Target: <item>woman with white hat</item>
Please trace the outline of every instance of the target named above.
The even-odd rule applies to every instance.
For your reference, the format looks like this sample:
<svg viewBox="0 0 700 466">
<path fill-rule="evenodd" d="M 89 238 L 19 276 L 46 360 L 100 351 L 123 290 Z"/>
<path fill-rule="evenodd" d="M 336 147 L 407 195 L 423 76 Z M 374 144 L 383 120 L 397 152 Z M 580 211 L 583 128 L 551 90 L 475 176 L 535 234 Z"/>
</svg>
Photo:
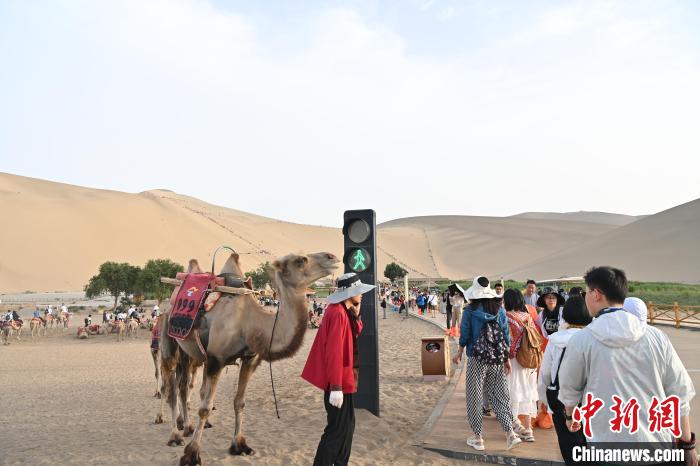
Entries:
<svg viewBox="0 0 700 466">
<path fill-rule="evenodd" d="M 363 284 L 356 273 L 346 273 L 338 279 L 337 290 L 326 299 L 329 304 L 325 309 L 324 316 L 308 357 L 301 377 L 324 391 L 324 404 L 327 415 L 327 425 L 323 433 L 314 458 L 314 465 L 348 464 L 355 424 L 353 398 L 358 382 L 359 355 L 358 350 L 358 337 L 362 329 L 360 314 L 362 295 L 374 289 L 375 285 Z"/>
<path fill-rule="evenodd" d="M 460 327 L 459 351 L 453 360 L 456 364 L 460 363 L 465 347 L 468 356 L 466 390 L 468 420 L 474 433 L 467 441 L 467 445 L 479 451 L 486 449 L 481 435 L 483 418 L 482 403 L 484 389 L 491 394 L 491 401 L 498 420 L 506 435 L 506 449 L 510 450 L 522 441 L 514 431 L 514 420 L 510 405 L 510 399 L 506 375 L 511 371 L 508 356 L 510 345 L 510 334 L 505 310 L 500 305 L 501 297 L 489 285 L 489 280 L 485 277 L 476 277 L 471 287 L 466 291 L 465 296 L 471 303 L 463 314 Z"/>
</svg>

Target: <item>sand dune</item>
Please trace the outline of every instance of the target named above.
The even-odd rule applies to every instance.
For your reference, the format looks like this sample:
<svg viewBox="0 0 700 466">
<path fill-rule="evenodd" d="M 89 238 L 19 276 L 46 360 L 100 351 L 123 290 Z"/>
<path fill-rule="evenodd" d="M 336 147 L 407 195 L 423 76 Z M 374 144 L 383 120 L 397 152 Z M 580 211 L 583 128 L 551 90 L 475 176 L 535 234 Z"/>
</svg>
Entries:
<svg viewBox="0 0 700 466">
<path fill-rule="evenodd" d="M 524 218 L 550 220 L 570 220 L 580 222 L 589 222 L 621 226 L 629 224 L 646 217 L 647 216 L 634 216 L 603 212 L 583 211 L 577 212 L 567 212 L 563 213 L 549 212 L 528 212 L 515 215 L 510 218 Z"/>
<path fill-rule="evenodd" d="M 0 173 L 0 201 L 3 223 L 0 233 L 0 292 L 81 290 L 102 262 L 110 260 L 142 265 L 150 258 L 169 258 L 184 264 L 190 257 L 197 257 L 203 264 L 210 264 L 212 250 L 220 244 L 230 245 L 240 252 L 243 268 L 251 269 L 266 261 L 290 252 L 328 251 L 342 255 L 341 229 L 290 223 L 214 205 L 163 189 L 134 194 L 88 188 Z M 700 281 L 696 244 L 700 238 L 698 201 L 664 213 L 642 219 L 621 227 L 615 224 L 630 219 L 612 214 L 588 213 L 561 214 L 564 220 L 546 213 L 502 218 L 497 217 L 441 216 L 405 218 L 379 225 L 377 262 L 381 273 L 388 262 L 395 261 L 407 268 L 412 276 L 466 278 L 480 273 L 496 277 L 519 278 L 577 274 L 595 262 L 608 262 L 627 266 L 632 277 L 640 279 Z M 591 244 L 595 254 L 578 248 Z M 544 215 L 546 220 L 528 217 Z"/>
<path fill-rule="evenodd" d="M 549 276 L 581 275 L 589 266 L 609 264 L 623 268 L 634 280 L 700 282 L 700 199 L 693 201 L 645 218 L 590 239 L 571 249 L 554 254 L 544 259 L 533 262 L 507 272 L 508 276 L 523 278 L 527 276 Z"/>
</svg>

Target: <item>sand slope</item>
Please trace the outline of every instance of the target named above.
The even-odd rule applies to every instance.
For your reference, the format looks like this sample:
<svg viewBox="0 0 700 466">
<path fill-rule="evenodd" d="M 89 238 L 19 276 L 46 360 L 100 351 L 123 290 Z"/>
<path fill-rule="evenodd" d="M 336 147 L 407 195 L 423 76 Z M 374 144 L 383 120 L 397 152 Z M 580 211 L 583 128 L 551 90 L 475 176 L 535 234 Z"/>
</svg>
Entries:
<svg viewBox="0 0 700 466">
<path fill-rule="evenodd" d="M 579 275 L 592 265 L 613 265 L 623 268 L 634 280 L 700 282 L 700 209 L 700 199 L 693 201 L 645 218 L 588 240 L 576 247 L 511 270 L 507 275 L 519 278 L 548 275 L 552 276 Z"/>
<path fill-rule="evenodd" d="M 102 262 L 123 261 L 142 266 L 150 258 L 169 258 L 184 264 L 193 256 L 210 265 L 212 249 L 223 244 L 230 245 L 240 252 L 243 267 L 247 270 L 287 253 L 328 251 L 341 256 L 343 244 L 340 229 L 285 222 L 215 205 L 165 190 L 156 190 L 135 194 L 87 188 L 0 173 L 0 202 L 3 224 L 0 230 L 0 292 L 81 290 Z M 598 213 L 546 214 L 532 213 L 514 217 L 435 216 L 400 219 L 380 224 L 378 235 L 378 263 L 380 275 L 388 262 L 395 261 L 407 268 L 412 276 L 464 278 L 483 273 L 494 277 L 519 278 L 577 274 L 597 261 L 627 265 L 632 277 L 639 279 L 700 281 L 696 245 L 700 235 L 698 203 L 689 203 L 688 211 L 672 210 L 619 227 L 615 224 L 630 219 L 625 216 Z M 607 246 L 599 248 L 600 255 L 592 256 L 586 251 L 575 252 L 579 246 L 598 238 Z M 555 261 L 545 262 L 550 255 Z"/>
<path fill-rule="evenodd" d="M 647 216 L 634 216 L 604 212 L 586 211 L 580 211 L 578 212 L 566 212 L 562 213 L 550 212 L 528 212 L 515 215 L 510 218 L 524 218 L 550 220 L 570 220 L 580 222 L 589 222 L 621 226 L 629 224 Z"/>
</svg>

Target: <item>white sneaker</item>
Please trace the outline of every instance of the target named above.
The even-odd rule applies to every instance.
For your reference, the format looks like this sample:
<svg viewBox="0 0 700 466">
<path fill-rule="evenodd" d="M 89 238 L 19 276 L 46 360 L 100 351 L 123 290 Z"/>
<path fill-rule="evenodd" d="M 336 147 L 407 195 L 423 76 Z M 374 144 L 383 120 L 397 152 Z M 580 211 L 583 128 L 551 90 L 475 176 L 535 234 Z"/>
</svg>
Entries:
<svg viewBox="0 0 700 466">
<path fill-rule="evenodd" d="M 482 451 L 485 449 L 483 439 L 479 436 L 474 435 L 474 436 L 468 438 L 467 443 L 467 445 L 478 451 Z"/>
<path fill-rule="evenodd" d="M 518 444 L 522 443 L 522 441 L 518 435 L 514 432 L 512 431 L 508 434 L 506 444 L 506 450 L 510 450 L 517 446 Z"/>
</svg>

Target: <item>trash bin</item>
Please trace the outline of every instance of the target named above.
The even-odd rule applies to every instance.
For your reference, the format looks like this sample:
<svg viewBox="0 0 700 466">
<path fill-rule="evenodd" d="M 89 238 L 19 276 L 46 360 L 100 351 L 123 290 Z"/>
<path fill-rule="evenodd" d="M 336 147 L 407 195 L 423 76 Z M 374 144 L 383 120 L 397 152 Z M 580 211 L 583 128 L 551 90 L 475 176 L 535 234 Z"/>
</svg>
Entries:
<svg viewBox="0 0 700 466">
<path fill-rule="evenodd" d="M 422 337 L 421 354 L 422 369 L 424 381 L 443 381 L 449 378 L 451 365 L 450 362 L 450 356 L 449 341 L 447 336 L 432 336 L 428 337 Z"/>
</svg>

